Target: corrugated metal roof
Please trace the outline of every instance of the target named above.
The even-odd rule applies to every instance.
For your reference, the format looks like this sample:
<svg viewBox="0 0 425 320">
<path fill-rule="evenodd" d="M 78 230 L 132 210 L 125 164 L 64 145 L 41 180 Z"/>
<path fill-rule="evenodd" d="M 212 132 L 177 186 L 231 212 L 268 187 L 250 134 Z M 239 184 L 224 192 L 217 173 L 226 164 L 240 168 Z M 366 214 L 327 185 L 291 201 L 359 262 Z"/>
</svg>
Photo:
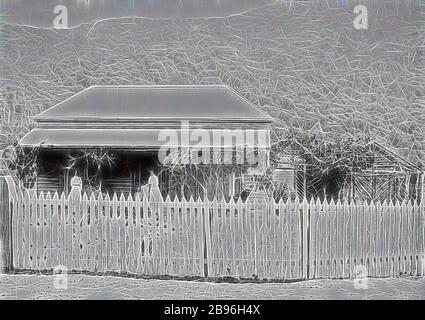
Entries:
<svg viewBox="0 0 425 320">
<path fill-rule="evenodd" d="M 37 122 L 62 122 L 66 121 L 75 122 L 94 122 L 135 121 L 164 120 L 168 119 L 179 120 L 197 120 L 203 122 L 222 120 L 227 121 L 232 120 L 246 122 L 271 122 L 272 118 L 226 85 L 179 85 L 177 86 L 96 86 L 90 87 L 34 117 Z"/>
</svg>

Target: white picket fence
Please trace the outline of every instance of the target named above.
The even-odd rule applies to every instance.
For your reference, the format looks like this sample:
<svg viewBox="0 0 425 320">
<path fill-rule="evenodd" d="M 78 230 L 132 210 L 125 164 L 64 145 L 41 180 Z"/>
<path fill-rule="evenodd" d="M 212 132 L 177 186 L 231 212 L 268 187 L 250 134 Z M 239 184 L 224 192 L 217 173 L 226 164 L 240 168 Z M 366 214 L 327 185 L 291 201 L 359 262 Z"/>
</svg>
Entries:
<svg viewBox="0 0 425 320">
<path fill-rule="evenodd" d="M 360 266 L 367 267 L 368 276 L 377 277 L 416 275 L 424 275 L 425 260 L 425 227 L 424 204 L 410 203 L 384 203 L 370 204 L 364 203 L 350 204 L 338 202 L 323 203 L 311 201 L 307 206 L 309 216 L 309 278 L 352 278 L 359 276 L 360 270 L 355 268 Z"/>
<path fill-rule="evenodd" d="M 19 269 L 50 270 L 57 266 L 64 266 L 69 270 L 97 272 L 120 272 L 133 274 L 156 275 L 198 276 L 204 275 L 204 259 L 203 254 L 204 230 L 203 215 L 193 202 L 180 203 L 176 201 L 163 205 L 149 204 L 138 197 L 126 199 L 122 196 L 90 198 L 85 194 L 80 201 L 55 194 L 30 195 L 19 192 L 17 198 L 14 202 L 13 221 L 13 258 L 14 268 Z"/>
<path fill-rule="evenodd" d="M 302 245 L 302 238 L 301 217 L 299 210 L 300 202 L 282 202 L 269 204 L 262 202 L 223 201 L 219 202 L 215 201 L 205 204 L 209 211 L 209 219 L 206 219 L 207 250 L 208 274 L 215 277 L 230 276 L 239 278 L 282 279 L 304 279 L 302 263 L 303 256 Z"/>
<path fill-rule="evenodd" d="M 13 267 L 17 269 L 50 270 L 58 266 L 64 266 L 69 270 L 96 272 L 117 272 L 142 275 L 197 276 L 278 279 L 346 278 L 358 275 L 356 268 L 361 265 L 367 268 L 369 276 L 383 277 L 387 276 L 424 275 L 425 230 L 424 204 L 406 203 L 365 204 L 323 202 L 307 200 L 258 202 L 172 200 L 168 198 L 162 203 L 150 203 L 144 199 L 120 196 L 98 196 L 67 197 L 63 194 L 30 194 L 26 191 L 17 191 L 12 198 L 12 225 Z"/>
</svg>

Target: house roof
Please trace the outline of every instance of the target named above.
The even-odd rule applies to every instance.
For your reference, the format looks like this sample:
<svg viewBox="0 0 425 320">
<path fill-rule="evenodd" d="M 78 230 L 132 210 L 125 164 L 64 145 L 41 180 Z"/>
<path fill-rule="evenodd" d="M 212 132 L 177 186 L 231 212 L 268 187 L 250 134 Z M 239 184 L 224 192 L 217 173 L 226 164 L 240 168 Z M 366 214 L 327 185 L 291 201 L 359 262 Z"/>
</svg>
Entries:
<svg viewBox="0 0 425 320">
<path fill-rule="evenodd" d="M 378 142 L 374 142 L 373 144 L 375 148 L 382 152 L 389 160 L 405 169 L 422 172 L 424 172 L 424 171 L 421 167 L 409 160 L 401 156 L 395 151 L 394 151 L 389 148 Z"/>
<path fill-rule="evenodd" d="M 106 147 L 123 148 L 156 147 L 164 145 L 164 141 L 160 141 L 159 137 L 163 130 L 171 129 L 178 133 L 180 139 L 182 131 L 200 128 L 208 130 L 212 137 L 215 131 L 222 129 L 268 130 L 268 125 L 272 122 L 272 118 L 227 86 L 221 85 L 198 85 L 196 86 L 93 86 L 71 97 L 34 117 L 37 126 L 21 139 L 19 145 L 26 147 L 32 147 L 36 146 L 57 148 L 94 147 Z M 266 145 L 271 144 L 267 137 Z M 215 145 L 212 141 L 209 145 Z"/>
<path fill-rule="evenodd" d="M 176 85 L 174 86 L 92 86 L 58 104 L 34 117 L 35 122 L 106 122 L 139 121 L 188 120 L 206 122 L 217 121 L 262 122 L 270 123 L 272 118 L 226 85 Z"/>
</svg>

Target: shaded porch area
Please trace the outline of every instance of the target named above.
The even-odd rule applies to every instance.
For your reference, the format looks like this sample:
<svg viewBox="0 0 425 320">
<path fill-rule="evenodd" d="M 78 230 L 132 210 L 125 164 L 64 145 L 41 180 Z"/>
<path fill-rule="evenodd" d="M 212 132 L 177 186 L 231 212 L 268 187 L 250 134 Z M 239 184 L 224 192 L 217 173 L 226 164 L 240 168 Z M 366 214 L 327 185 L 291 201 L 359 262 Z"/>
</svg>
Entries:
<svg viewBox="0 0 425 320">
<path fill-rule="evenodd" d="M 70 190 L 70 181 L 72 177 L 79 176 L 82 180 L 83 192 L 99 194 L 135 194 L 140 191 L 141 186 L 147 184 L 151 173 L 158 176 L 160 190 L 164 198 L 168 195 L 172 198 L 177 197 L 181 199 L 200 198 L 204 199 L 206 195 L 210 198 L 216 196 L 227 199 L 238 195 L 244 190 L 244 173 L 246 173 L 246 166 L 228 165 L 195 165 L 163 166 L 158 159 L 158 150 L 98 149 L 68 149 L 42 148 L 37 152 L 36 163 L 36 176 L 32 183 L 27 183 L 26 187 L 40 191 L 53 193 L 55 192 L 69 194 Z"/>
</svg>

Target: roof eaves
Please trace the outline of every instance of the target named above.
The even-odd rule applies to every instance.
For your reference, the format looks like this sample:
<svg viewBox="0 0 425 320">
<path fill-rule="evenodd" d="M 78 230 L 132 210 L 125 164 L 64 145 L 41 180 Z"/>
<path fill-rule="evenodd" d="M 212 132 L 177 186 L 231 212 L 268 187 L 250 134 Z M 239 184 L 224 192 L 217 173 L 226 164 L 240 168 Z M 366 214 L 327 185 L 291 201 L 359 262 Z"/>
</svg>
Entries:
<svg viewBox="0 0 425 320">
<path fill-rule="evenodd" d="M 94 86 L 90 86 L 75 94 L 62 101 L 55 105 L 47 109 L 36 115 L 32 118 L 35 122 L 44 118 L 43 115 L 44 114 L 53 109 L 73 98 L 82 94 Z"/>
<path fill-rule="evenodd" d="M 228 90 L 241 99 L 251 107 L 263 115 L 265 119 L 270 120 L 268 121 L 273 122 L 275 121 L 274 117 L 271 116 L 260 108 L 253 104 L 253 103 L 238 92 L 229 86 L 227 85 L 221 85 L 224 86 Z"/>
</svg>

